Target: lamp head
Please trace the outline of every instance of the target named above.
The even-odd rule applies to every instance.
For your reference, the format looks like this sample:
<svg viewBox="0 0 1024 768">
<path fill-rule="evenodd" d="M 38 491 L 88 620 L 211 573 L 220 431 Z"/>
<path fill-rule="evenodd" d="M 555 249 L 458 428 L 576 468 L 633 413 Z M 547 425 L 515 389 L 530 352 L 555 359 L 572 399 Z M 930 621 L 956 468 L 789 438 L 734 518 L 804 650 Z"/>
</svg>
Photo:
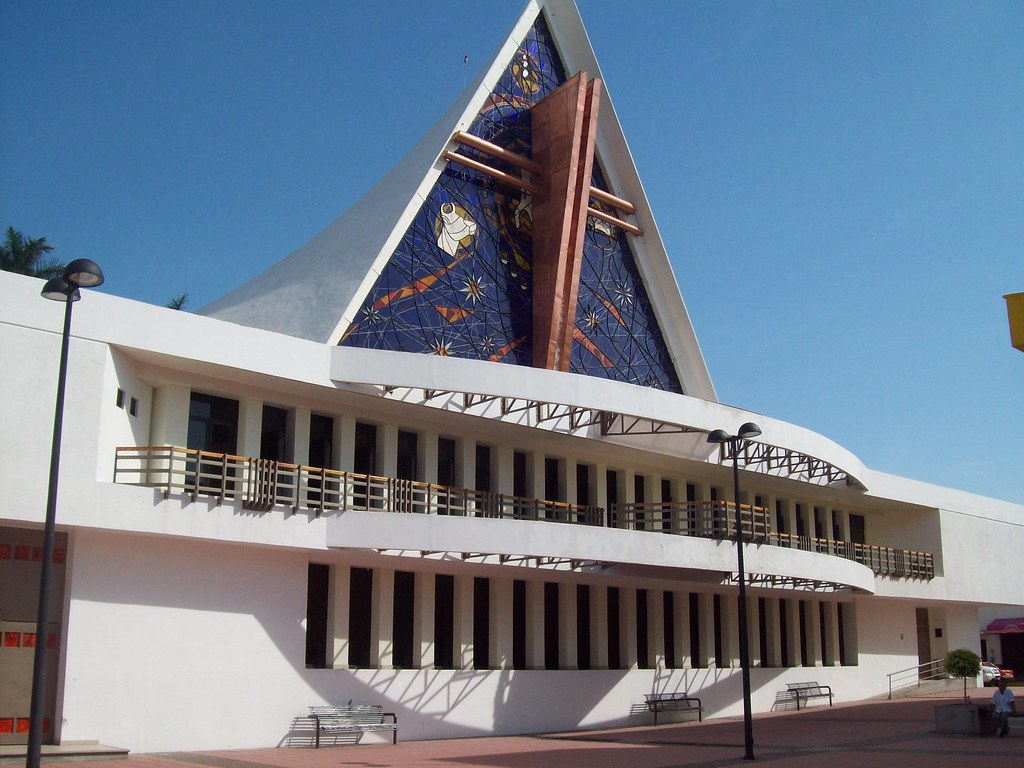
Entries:
<svg viewBox="0 0 1024 768">
<path fill-rule="evenodd" d="M 104 281 L 103 273 L 99 265 L 88 259 L 81 258 L 75 260 L 68 264 L 63 274 L 63 278 L 65 282 L 76 287 L 95 287 L 101 285 Z"/>
<path fill-rule="evenodd" d="M 762 434 L 761 429 L 755 423 L 749 422 L 742 425 L 739 430 L 737 436 L 742 439 L 749 439 L 758 436 Z"/>
<path fill-rule="evenodd" d="M 721 429 L 715 429 L 707 435 L 707 443 L 717 444 L 726 443 L 733 438 L 728 433 Z"/>
<path fill-rule="evenodd" d="M 55 277 L 46 282 L 41 292 L 41 296 L 50 300 L 63 302 L 80 300 L 81 295 L 77 287 L 69 284 L 62 278 Z"/>
</svg>

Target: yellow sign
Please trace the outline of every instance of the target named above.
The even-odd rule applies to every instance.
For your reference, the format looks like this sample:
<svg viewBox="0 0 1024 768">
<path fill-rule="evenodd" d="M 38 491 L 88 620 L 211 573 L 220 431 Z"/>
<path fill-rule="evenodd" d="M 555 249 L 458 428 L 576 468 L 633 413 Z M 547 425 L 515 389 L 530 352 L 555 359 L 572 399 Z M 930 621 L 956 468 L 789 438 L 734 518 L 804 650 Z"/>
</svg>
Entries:
<svg viewBox="0 0 1024 768">
<path fill-rule="evenodd" d="M 1024 352 L 1024 293 L 1006 294 L 1003 298 L 1006 300 L 1012 346 L 1020 351 Z"/>
</svg>

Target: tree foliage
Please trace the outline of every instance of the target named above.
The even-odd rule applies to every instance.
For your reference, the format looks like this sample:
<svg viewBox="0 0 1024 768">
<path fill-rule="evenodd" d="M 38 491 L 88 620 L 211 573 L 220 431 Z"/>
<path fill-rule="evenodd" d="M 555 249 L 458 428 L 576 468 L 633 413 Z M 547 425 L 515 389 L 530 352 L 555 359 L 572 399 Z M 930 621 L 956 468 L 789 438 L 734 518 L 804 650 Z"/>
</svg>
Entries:
<svg viewBox="0 0 1024 768">
<path fill-rule="evenodd" d="M 953 677 L 964 679 L 964 700 L 968 701 L 967 690 L 967 679 L 977 677 L 981 670 L 981 658 L 971 650 L 961 648 L 949 651 L 944 660 L 944 670 Z"/>
<path fill-rule="evenodd" d="M 188 296 L 185 292 L 174 297 L 167 302 L 166 307 L 175 310 L 182 310 L 188 299 Z"/>
<path fill-rule="evenodd" d="M 62 276 L 65 266 L 48 255 L 54 247 L 46 242 L 45 237 L 35 238 L 27 237 L 9 225 L 4 241 L 0 245 L 0 270 L 47 279 Z"/>
</svg>

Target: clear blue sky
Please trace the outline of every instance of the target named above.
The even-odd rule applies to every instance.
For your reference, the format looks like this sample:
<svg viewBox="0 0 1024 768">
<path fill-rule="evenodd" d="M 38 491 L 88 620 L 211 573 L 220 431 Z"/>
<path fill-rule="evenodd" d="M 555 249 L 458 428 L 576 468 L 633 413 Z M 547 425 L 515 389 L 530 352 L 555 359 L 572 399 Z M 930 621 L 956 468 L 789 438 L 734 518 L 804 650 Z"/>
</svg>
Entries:
<svg viewBox="0 0 1024 768">
<path fill-rule="evenodd" d="M 623 3 L 619 0 L 578 1 L 721 400 L 810 428 L 848 448 L 874 469 L 1024 503 L 1024 355 L 1010 347 L 1003 293 L 1024 291 L 1024 2 L 715 1 Z M 62 260 L 93 257 L 107 272 L 106 292 L 159 304 L 184 291 L 196 309 L 287 255 L 338 216 L 398 160 L 461 92 L 467 54 L 470 79 L 489 59 L 522 9 L 518 0 L 336 2 L 270 0 L 1 0 L 0 5 L 0 223 L 49 240 Z"/>
</svg>

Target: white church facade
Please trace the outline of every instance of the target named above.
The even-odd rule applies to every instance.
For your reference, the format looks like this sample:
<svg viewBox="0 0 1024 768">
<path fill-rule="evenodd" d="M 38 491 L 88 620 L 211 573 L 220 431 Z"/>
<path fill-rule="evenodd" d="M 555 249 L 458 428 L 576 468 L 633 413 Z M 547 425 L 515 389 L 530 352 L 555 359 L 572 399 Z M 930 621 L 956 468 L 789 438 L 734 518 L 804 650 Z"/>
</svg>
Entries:
<svg viewBox="0 0 1024 768">
<path fill-rule="evenodd" d="M 39 297 L 40 280 L 0 273 L 0 349 L 4 358 L 0 529 L 0 743 L 25 742 L 33 647 L 46 642 L 49 672 L 44 741 L 94 740 L 142 752 L 301 744 L 299 723 L 311 704 L 376 703 L 397 714 L 401 741 L 645 724 L 644 694 L 683 691 L 701 698 L 708 718 L 742 711 L 732 447 L 707 442 L 710 432 L 755 422 L 762 434 L 736 443 L 747 590 L 747 644 L 754 711 L 770 711 L 788 683 L 812 680 L 831 686 L 838 702 L 885 695 L 891 674 L 940 658 L 953 647 L 979 648 L 979 609 L 1023 602 L 1018 574 L 988 556 L 990 542 L 1021 550 L 1024 507 L 879 472 L 824 435 L 718 402 L 671 266 L 578 13 L 570 0 L 530 0 L 491 64 L 413 150 L 354 207 L 298 251 L 196 315 L 87 291 L 75 306 L 63 438 L 50 628 L 37 639 L 35 616 L 62 307 Z"/>
</svg>

